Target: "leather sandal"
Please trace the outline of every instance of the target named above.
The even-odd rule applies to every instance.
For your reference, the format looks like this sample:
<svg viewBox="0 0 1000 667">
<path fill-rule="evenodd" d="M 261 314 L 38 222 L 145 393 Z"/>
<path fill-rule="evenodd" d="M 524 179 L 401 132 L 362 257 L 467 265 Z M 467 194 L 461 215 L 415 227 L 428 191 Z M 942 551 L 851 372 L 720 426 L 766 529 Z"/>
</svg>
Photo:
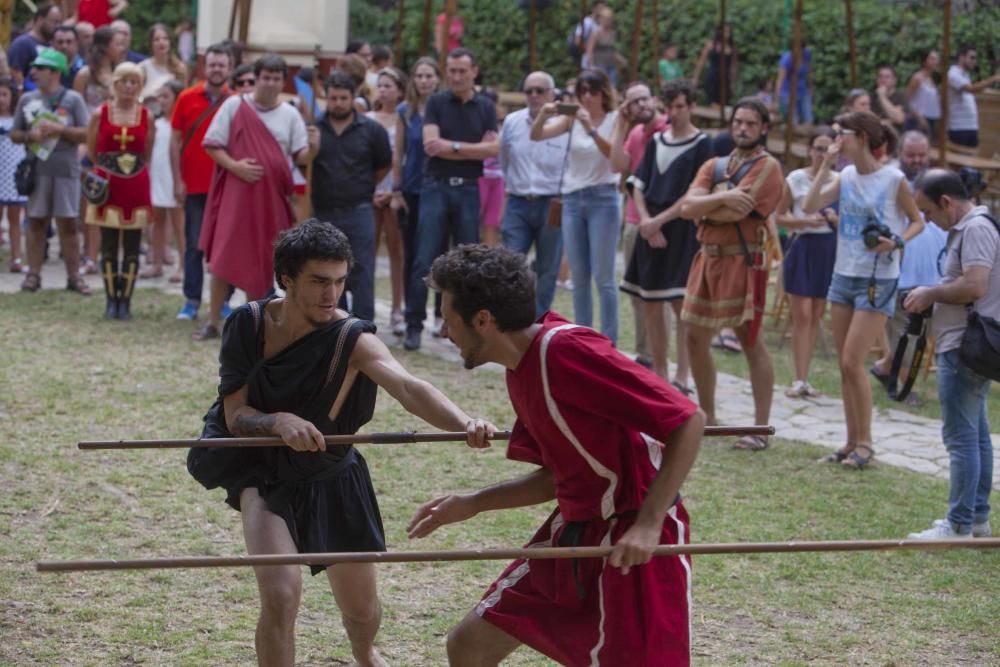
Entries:
<svg viewBox="0 0 1000 667">
<path fill-rule="evenodd" d="M 91 289 L 85 280 L 81 276 L 77 275 L 77 276 L 68 277 L 66 288 L 69 291 L 77 293 L 84 296 L 88 296 L 92 294 Z"/>
<path fill-rule="evenodd" d="M 842 466 L 852 469 L 859 470 L 864 470 L 871 462 L 874 456 L 874 450 L 872 445 L 862 443 L 857 445 L 853 451 L 849 453 L 845 459 L 841 463 Z M 858 450 L 863 450 L 868 453 L 859 453 Z"/>
<path fill-rule="evenodd" d="M 752 435 L 748 435 L 740 438 L 733 446 L 734 449 L 753 451 L 761 451 L 766 450 L 769 446 L 768 438 L 766 436 Z"/>
<path fill-rule="evenodd" d="M 41 288 L 41 277 L 40 273 L 28 272 L 22 282 L 20 288 L 22 291 L 35 292 Z"/>
</svg>

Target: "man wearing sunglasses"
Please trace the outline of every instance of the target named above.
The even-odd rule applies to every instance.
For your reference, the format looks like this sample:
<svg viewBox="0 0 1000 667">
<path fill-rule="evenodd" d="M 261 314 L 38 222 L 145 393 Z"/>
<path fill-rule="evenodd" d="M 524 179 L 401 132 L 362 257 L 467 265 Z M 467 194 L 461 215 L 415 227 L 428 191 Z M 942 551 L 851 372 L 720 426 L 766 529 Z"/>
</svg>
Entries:
<svg viewBox="0 0 1000 667">
<path fill-rule="evenodd" d="M 544 104 L 555 101 L 555 83 L 551 75 L 543 71 L 531 72 L 525 79 L 523 87 L 528 107 L 508 114 L 502 127 L 500 137 L 500 163 L 506 187 L 506 203 L 501 228 L 502 245 L 525 255 L 535 245 L 536 303 L 536 317 L 550 309 L 554 297 L 562 250 L 561 228 L 548 224 L 549 205 L 559 192 L 559 182 L 566 154 L 568 134 L 536 143 L 530 139 L 531 127 Z"/>
</svg>

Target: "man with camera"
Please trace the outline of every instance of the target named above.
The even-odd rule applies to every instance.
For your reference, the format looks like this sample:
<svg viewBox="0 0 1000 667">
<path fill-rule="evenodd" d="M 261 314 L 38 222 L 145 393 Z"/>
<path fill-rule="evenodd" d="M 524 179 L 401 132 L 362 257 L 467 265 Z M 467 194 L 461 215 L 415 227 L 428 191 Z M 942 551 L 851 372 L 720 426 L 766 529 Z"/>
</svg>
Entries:
<svg viewBox="0 0 1000 667">
<path fill-rule="evenodd" d="M 921 313 L 933 307 L 936 339 L 937 376 L 943 423 L 942 437 L 950 459 L 949 509 L 945 519 L 935 521 L 930 529 L 908 535 L 908 539 L 938 539 L 984 537 L 992 535 L 988 519 L 993 463 L 993 453 L 986 408 L 991 376 L 996 380 L 999 361 L 992 352 L 975 349 L 973 334 L 985 331 L 998 336 L 997 321 L 1000 317 L 1000 226 L 984 206 L 976 206 L 959 176 L 949 171 L 933 168 L 917 181 L 916 203 L 926 217 L 948 232 L 942 282 L 938 286 L 913 288 L 903 303 L 909 313 Z"/>
</svg>

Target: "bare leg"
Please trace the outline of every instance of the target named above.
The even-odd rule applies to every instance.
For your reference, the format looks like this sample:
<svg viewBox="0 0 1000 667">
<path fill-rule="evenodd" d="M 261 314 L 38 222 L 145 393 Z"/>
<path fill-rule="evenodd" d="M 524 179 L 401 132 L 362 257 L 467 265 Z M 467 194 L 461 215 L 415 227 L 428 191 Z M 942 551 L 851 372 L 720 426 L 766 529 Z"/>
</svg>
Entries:
<svg viewBox="0 0 1000 667">
<path fill-rule="evenodd" d="M 326 572 L 336 601 L 341 613 L 344 626 L 352 646 L 352 652 L 360 667 L 379 667 L 387 664 L 378 653 L 374 645 L 374 641 L 381 622 L 382 608 L 376 591 L 376 570 L 374 564 L 345 564 L 329 567 Z"/>
<path fill-rule="evenodd" d="M 482 618 L 473 609 L 449 634 L 447 640 L 447 650 L 450 667 L 491 667 L 497 665 L 520 646 L 520 642 Z"/>
<path fill-rule="evenodd" d="M 153 210 L 152 225 L 149 231 L 150 243 L 148 268 L 140 275 L 144 277 L 152 277 L 161 275 L 166 252 L 167 232 L 166 209 L 155 206 Z"/>
<path fill-rule="evenodd" d="M 804 382 L 808 381 L 809 368 L 819 330 L 819 324 L 825 300 L 791 295 L 790 294 L 792 324 L 793 331 L 792 340 L 793 362 L 796 380 Z M 817 315 L 817 301 L 818 303 L 818 318 Z"/>
<path fill-rule="evenodd" d="M 856 311 L 851 319 L 840 358 L 841 373 L 843 384 L 843 401 L 851 404 L 856 443 L 872 444 L 871 425 L 873 404 L 871 386 L 865 363 L 872 346 L 880 331 L 884 332 L 884 327 L 887 317 L 883 314 L 871 311 Z"/>
<path fill-rule="evenodd" d="M 481 228 L 481 233 L 482 243 L 488 246 L 495 246 L 499 244 L 500 240 L 500 228 L 483 225 Z"/>
<path fill-rule="evenodd" d="M 20 261 L 22 256 L 22 236 L 20 223 L 22 215 L 23 207 L 19 205 L 11 205 L 6 207 L 9 228 L 10 250 L 11 254 L 10 258 L 12 263 Z"/>
<path fill-rule="evenodd" d="M 31 218 L 28 225 L 26 251 L 28 267 L 31 273 L 40 273 L 42 268 L 46 233 L 48 224 L 48 219 L 43 219 Z"/>
<path fill-rule="evenodd" d="M 837 354 L 838 360 L 842 360 L 849 327 L 854 313 L 853 308 L 842 304 L 835 303 L 831 305 L 831 319 L 834 342 Z M 842 451 L 846 454 L 852 452 L 859 440 L 856 430 L 857 419 L 854 410 L 853 402 L 846 399 L 846 380 L 842 361 L 840 365 L 843 402 L 847 432 L 847 441 Z"/>
<path fill-rule="evenodd" d="M 92 262 L 96 264 L 98 254 L 100 246 L 100 227 L 92 224 L 84 224 L 85 231 L 84 232 L 85 239 L 86 257 Z"/>
<path fill-rule="evenodd" d="M 653 364 L 653 371 L 662 378 L 669 380 L 668 366 L 669 352 L 669 341 L 665 301 L 642 301 L 640 306 L 644 309 L 647 343 Z"/>
<path fill-rule="evenodd" d="M 716 380 L 716 371 L 711 352 L 710 344 L 715 332 L 711 329 L 687 323 L 686 332 L 686 337 L 692 373 L 696 386 L 699 406 L 706 413 L 706 425 L 716 425 L 716 420 L 714 399 Z"/>
<path fill-rule="evenodd" d="M 210 282 L 210 307 L 208 317 L 209 323 L 217 329 L 221 331 L 221 317 L 220 312 L 222 307 L 226 300 L 230 290 L 230 285 L 220 278 L 212 274 Z"/>
<path fill-rule="evenodd" d="M 389 262 L 391 291 L 391 312 L 400 312 L 402 307 L 404 287 L 403 264 L 404 260 L 402 239 L 397 221 L 396 214 L 397 213 L 387 206 L 376 210 L 376 220 L 381 219 L 380 226 L 384 235 Z"/>
<path fill-rule="evenodd" d="M 255 641 L 258 663 L 261 667 L 286 667 L 294 664 L 295 650 L 295 621 L 301 597 L 302 580 L 300 567 L 296 566 L 259 566 L 254 568 L 261 601 L 261 609 L 256 628 Z M 269 511 L 255 486 L 242 491 L 240 501 L 246 546 L 249 554 L 297 553 L 297 549 L 283 519 Z"/>
<path fill-rule="evenodd" d="M 683 304 L 683 300 L 680 299 L 670 302 L 676 324 L 677 365 L 675 373 L 675 381 L 682 386 L 688 386 L 690 379 L 690 364 L 686 333 L 687 329 L 687 324 L 682 320 L 681 315 Z"/>
<path fill-rule="evenodd" d="M 748 362 L 755 408 L 755 424 L 762 425 L 768 424 L 769 420 L 774 388 L 774 375 L 772 363 L 763 338 L 762 330 L 751 347 L 749 340 L 750 323 L 744 323 L 735 329 L 735 333 L 740 341 L 745 356 Z"/>
<path fill-rule="evenodd" d="M 77 232 L 75 218 L 56 218 L 58 233 L 65 267 L 69 278 L 74 278 L 79 275 L 80 257 L 80 251 L 79 238 Z M 95 225 L 87 225 L 91 227 L 99 233 L 99 228 Z"/>
</svg>

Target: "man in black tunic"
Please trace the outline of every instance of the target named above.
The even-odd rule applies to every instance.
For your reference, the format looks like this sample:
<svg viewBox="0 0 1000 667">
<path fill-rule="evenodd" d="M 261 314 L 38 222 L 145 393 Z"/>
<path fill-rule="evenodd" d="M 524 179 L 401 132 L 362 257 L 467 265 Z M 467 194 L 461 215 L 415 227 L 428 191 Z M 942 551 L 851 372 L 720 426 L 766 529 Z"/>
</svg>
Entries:
<svg viewBox="0 0 1000 667">
<path fill-rule="evenodd" d="M 274 271 L 287 296 L 249 303 L 235 311 L 226 322 L 221 346 L 219 397 L 206 416 L 203 437 L 279 436 L 288 447 L 257 449 L 191 449 L 187 464 L 192 475 L 207 488 L 225 487 L 228 504 L 241 512 L 247 549 L 249 554 L 385 550 L 384 531 L 365 459 L 351 446 L 326 447 L 323 435 L 353 433 L 372 418 L 378 385 L 383 387 L 412 414 L 443 430 L 467 432 L 469 446 L 485 447 L 493 425 L 472 419 L 430 384 L 412 376 L 393 358 L 369 321 L 355 319 L 337 308 L 353 260 L 347 236 L 332 226 L 312 219 L 281 236 L 274 250 Z M 294 665 L 294 627 L 301 594 L 301 570 L 296 566 L 255 567 L 261 601 L 255 641 L 259 665 Z M 385 665 L 373 645 L 381 618 L 374 564 L 343 564 L 311 569 L 326 572 L 358 665 Z"/>
</svg>

